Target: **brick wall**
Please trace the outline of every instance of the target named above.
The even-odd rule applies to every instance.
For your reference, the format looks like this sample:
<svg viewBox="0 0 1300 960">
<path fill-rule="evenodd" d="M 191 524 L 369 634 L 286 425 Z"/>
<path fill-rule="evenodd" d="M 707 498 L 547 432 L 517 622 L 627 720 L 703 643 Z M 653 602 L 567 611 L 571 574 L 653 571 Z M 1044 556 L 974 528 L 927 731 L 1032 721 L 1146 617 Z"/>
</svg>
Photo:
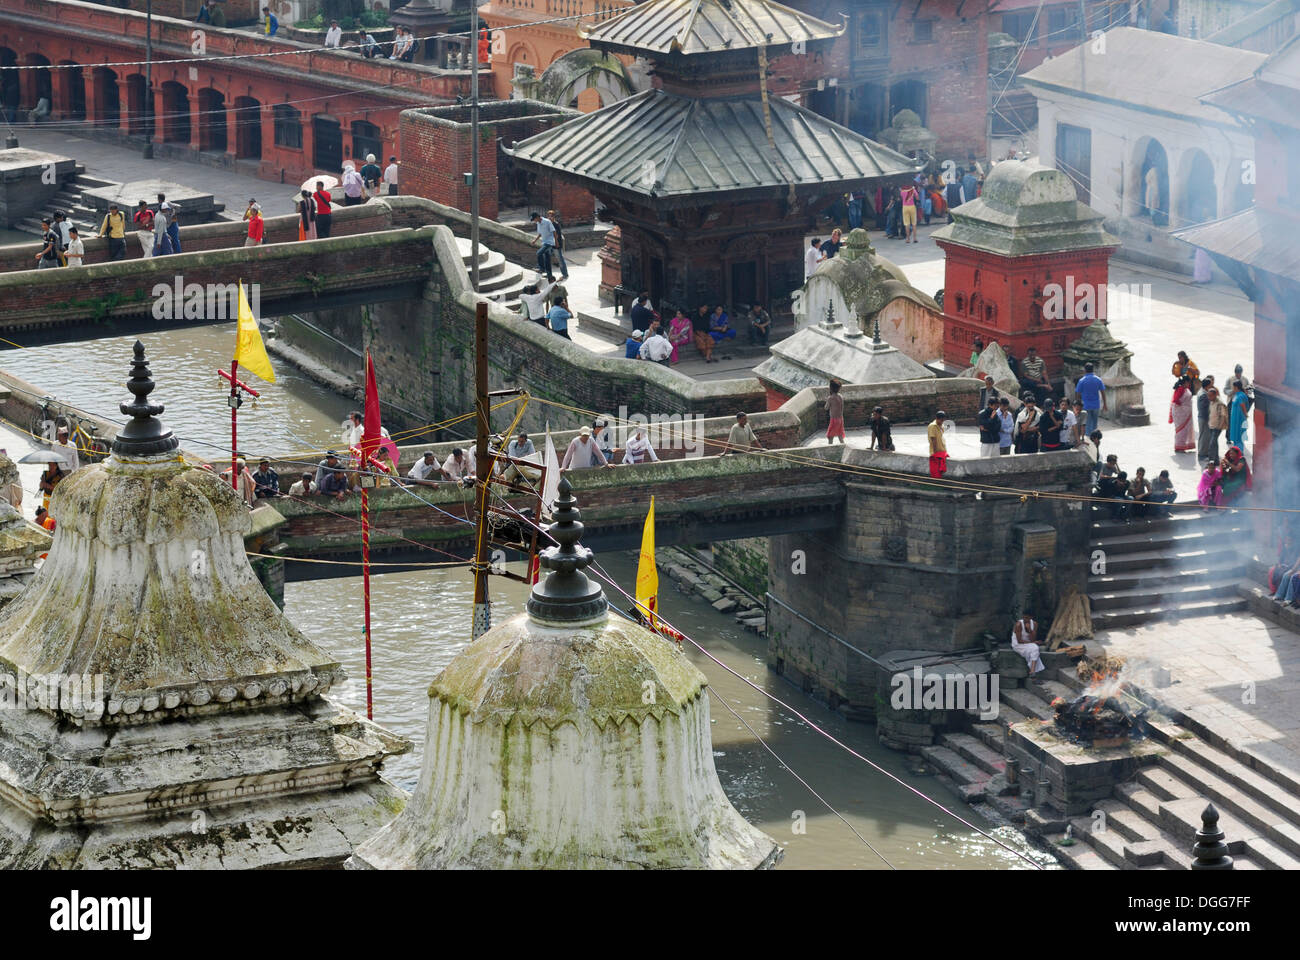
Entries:
<svg viewBox="0 0 1300 960">
<path fill-rule="evenodd" d="M 465 105 L 405 110 L 399 119 L 403 161 L 401 184 L 402 192 L 468 211 L 472 194 L 464 176 L 472 169 L 470 111 Z M 498 142 L 508 146 L 580 115 L 578 111 L 529 100 L 502 100 L 480 105 L 480 149 L 479 153 L 480 215 L 495 220 L 506 190 L 498 170 Z M 546 197 L 565 223 L 590 223 L 594 217 L 594 200 L 589 192 L 575 185 L 555 183 L 549 176 L 539 176 L 534 196 Z"/>
</svg>

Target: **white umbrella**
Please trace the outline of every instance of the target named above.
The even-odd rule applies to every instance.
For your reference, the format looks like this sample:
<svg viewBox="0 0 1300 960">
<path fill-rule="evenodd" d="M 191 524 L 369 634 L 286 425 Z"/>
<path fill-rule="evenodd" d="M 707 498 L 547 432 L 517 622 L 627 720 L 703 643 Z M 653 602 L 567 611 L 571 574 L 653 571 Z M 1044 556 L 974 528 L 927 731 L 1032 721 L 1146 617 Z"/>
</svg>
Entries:
<svg viewBox="0 0 1300 960">
<path fill-rule="evenodd" d="M 66 454 L 49 449 L 44 449 L 31 452 L 18 459 L 18 463 L 26 464 L 37 463 L 58 463 L 70 467 L 70 462 Z"/>
<path fill-rule="evenodd" d="M 315 191 L 317 182 L 322 183 L 325 190 L 331 190 L 339 185 L 340 181 L 337 177 L 330 175 L 317 175 L 311 177 L 302 183 L 299 190 L 306 190 L 310 193 Z"/>
</svg>

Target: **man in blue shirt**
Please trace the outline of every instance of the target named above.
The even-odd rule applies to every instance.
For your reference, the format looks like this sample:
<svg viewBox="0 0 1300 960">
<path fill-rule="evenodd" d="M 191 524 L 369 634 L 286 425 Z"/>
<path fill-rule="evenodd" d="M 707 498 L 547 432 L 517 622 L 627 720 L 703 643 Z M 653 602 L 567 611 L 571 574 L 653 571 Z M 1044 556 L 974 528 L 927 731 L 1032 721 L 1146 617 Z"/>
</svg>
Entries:
<svg viewBox="0 0 1300 960">
<path fill-rule="evenodd" d="M 538 270 L 546 275 L 548 281 L 555 282 L 552 268 L 551 255 L 555 248 L 555 231 L 553 223 L 547 218 L 533 211 L 530 218 L 532 222 L 536 224 L 539 247 L 537 258 Z"/>
<path fill-rule="evenodd" d="M 631 335 L 625 342 L 625 358 L 630 359 L 638 359 L 644 336 L 644 332 L 638 329 L 633 331 Z"/>
<path fill-rule="evenodd" d="M 268 7 L 262 7 L 263 23 L 263 29 L 266 36 L 274 36 L 278 29 L 278 20 Z"/>
<path fill-rule="evenodd" d="M 566 339 L 570 339 L 567 330 L 567 324 L 572 315 L 567 308 L 567 298 L 561 298 L 555 302 L 548 314 L 548 320 L 552 331 Z"/>
<path fill-rule="evenodd" d="M 976 199 L 978 187 L 978 181 L 972 170 L 967 170 L 961 179 L 962 203 L 968 203 Z"/>
<path fill-rule="evenodd" d="M 1102 380 L 1093 373 L 1094 367 L 1093 363 L 1085 363 L 1085 375 L 1080 378 L 1076 385 L 1076 394 L 1082 401 L 1086 417 L 1086 432 L 1090 434 L 1097 429 L 1099 411 L 1106 409 L 1105 386 Z"/>
</svg>

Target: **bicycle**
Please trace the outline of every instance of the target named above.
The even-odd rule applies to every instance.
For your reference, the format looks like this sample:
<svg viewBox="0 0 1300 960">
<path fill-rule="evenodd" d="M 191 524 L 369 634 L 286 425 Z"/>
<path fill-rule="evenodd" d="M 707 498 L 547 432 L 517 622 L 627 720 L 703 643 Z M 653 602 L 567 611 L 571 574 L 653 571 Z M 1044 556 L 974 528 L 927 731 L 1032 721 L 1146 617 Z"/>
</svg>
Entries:
<svg viewBox="0 0 1300 960">
<path fill-rule="evenodd" d="M 34 438 L 52 445 L 56 442 L 59 428 L 65 426 L 69 429 L 69 442 L 73 444 L 80 458 L 89 462 L 97 462 L 108 455 L 111 445 L 108 438 L 97 436 L 85 427 L 82 418 L 70 410 L 61 408 L 52 397 L 43 397 L 33 421 L 31 433 Z"/>
</svg>

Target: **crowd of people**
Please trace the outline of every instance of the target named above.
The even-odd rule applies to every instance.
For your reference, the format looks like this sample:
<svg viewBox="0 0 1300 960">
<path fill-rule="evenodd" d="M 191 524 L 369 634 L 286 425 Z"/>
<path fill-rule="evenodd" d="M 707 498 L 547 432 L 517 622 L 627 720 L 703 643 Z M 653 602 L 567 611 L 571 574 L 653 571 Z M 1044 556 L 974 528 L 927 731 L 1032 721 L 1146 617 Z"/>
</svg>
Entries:
<svg viewBox="0 0 1300 960">
<path fill-rule="evenodd" d="M 1197 499 L 1204 506 L 1229 506 L 1252 488 L 1251 470 L 1244 454 L 1249 424 L 1249 414 L 1254 401 L 1253 387 L 1240 364 L 1236 365 L 1224 391 L 1220 391 L 1213 375 L 1202 376 L 1197 364 L 1181 349 L 1171 367 L 1171 374 L 1175 379 L 1168 420 L 1174 429 L 1174 450 L 1176 455 L 1195 453 L 1202 472 L 1197 489 Z M 1220 436 L 1226 432 L 1227 450 L 1220 456 Z"/>
</svg>

